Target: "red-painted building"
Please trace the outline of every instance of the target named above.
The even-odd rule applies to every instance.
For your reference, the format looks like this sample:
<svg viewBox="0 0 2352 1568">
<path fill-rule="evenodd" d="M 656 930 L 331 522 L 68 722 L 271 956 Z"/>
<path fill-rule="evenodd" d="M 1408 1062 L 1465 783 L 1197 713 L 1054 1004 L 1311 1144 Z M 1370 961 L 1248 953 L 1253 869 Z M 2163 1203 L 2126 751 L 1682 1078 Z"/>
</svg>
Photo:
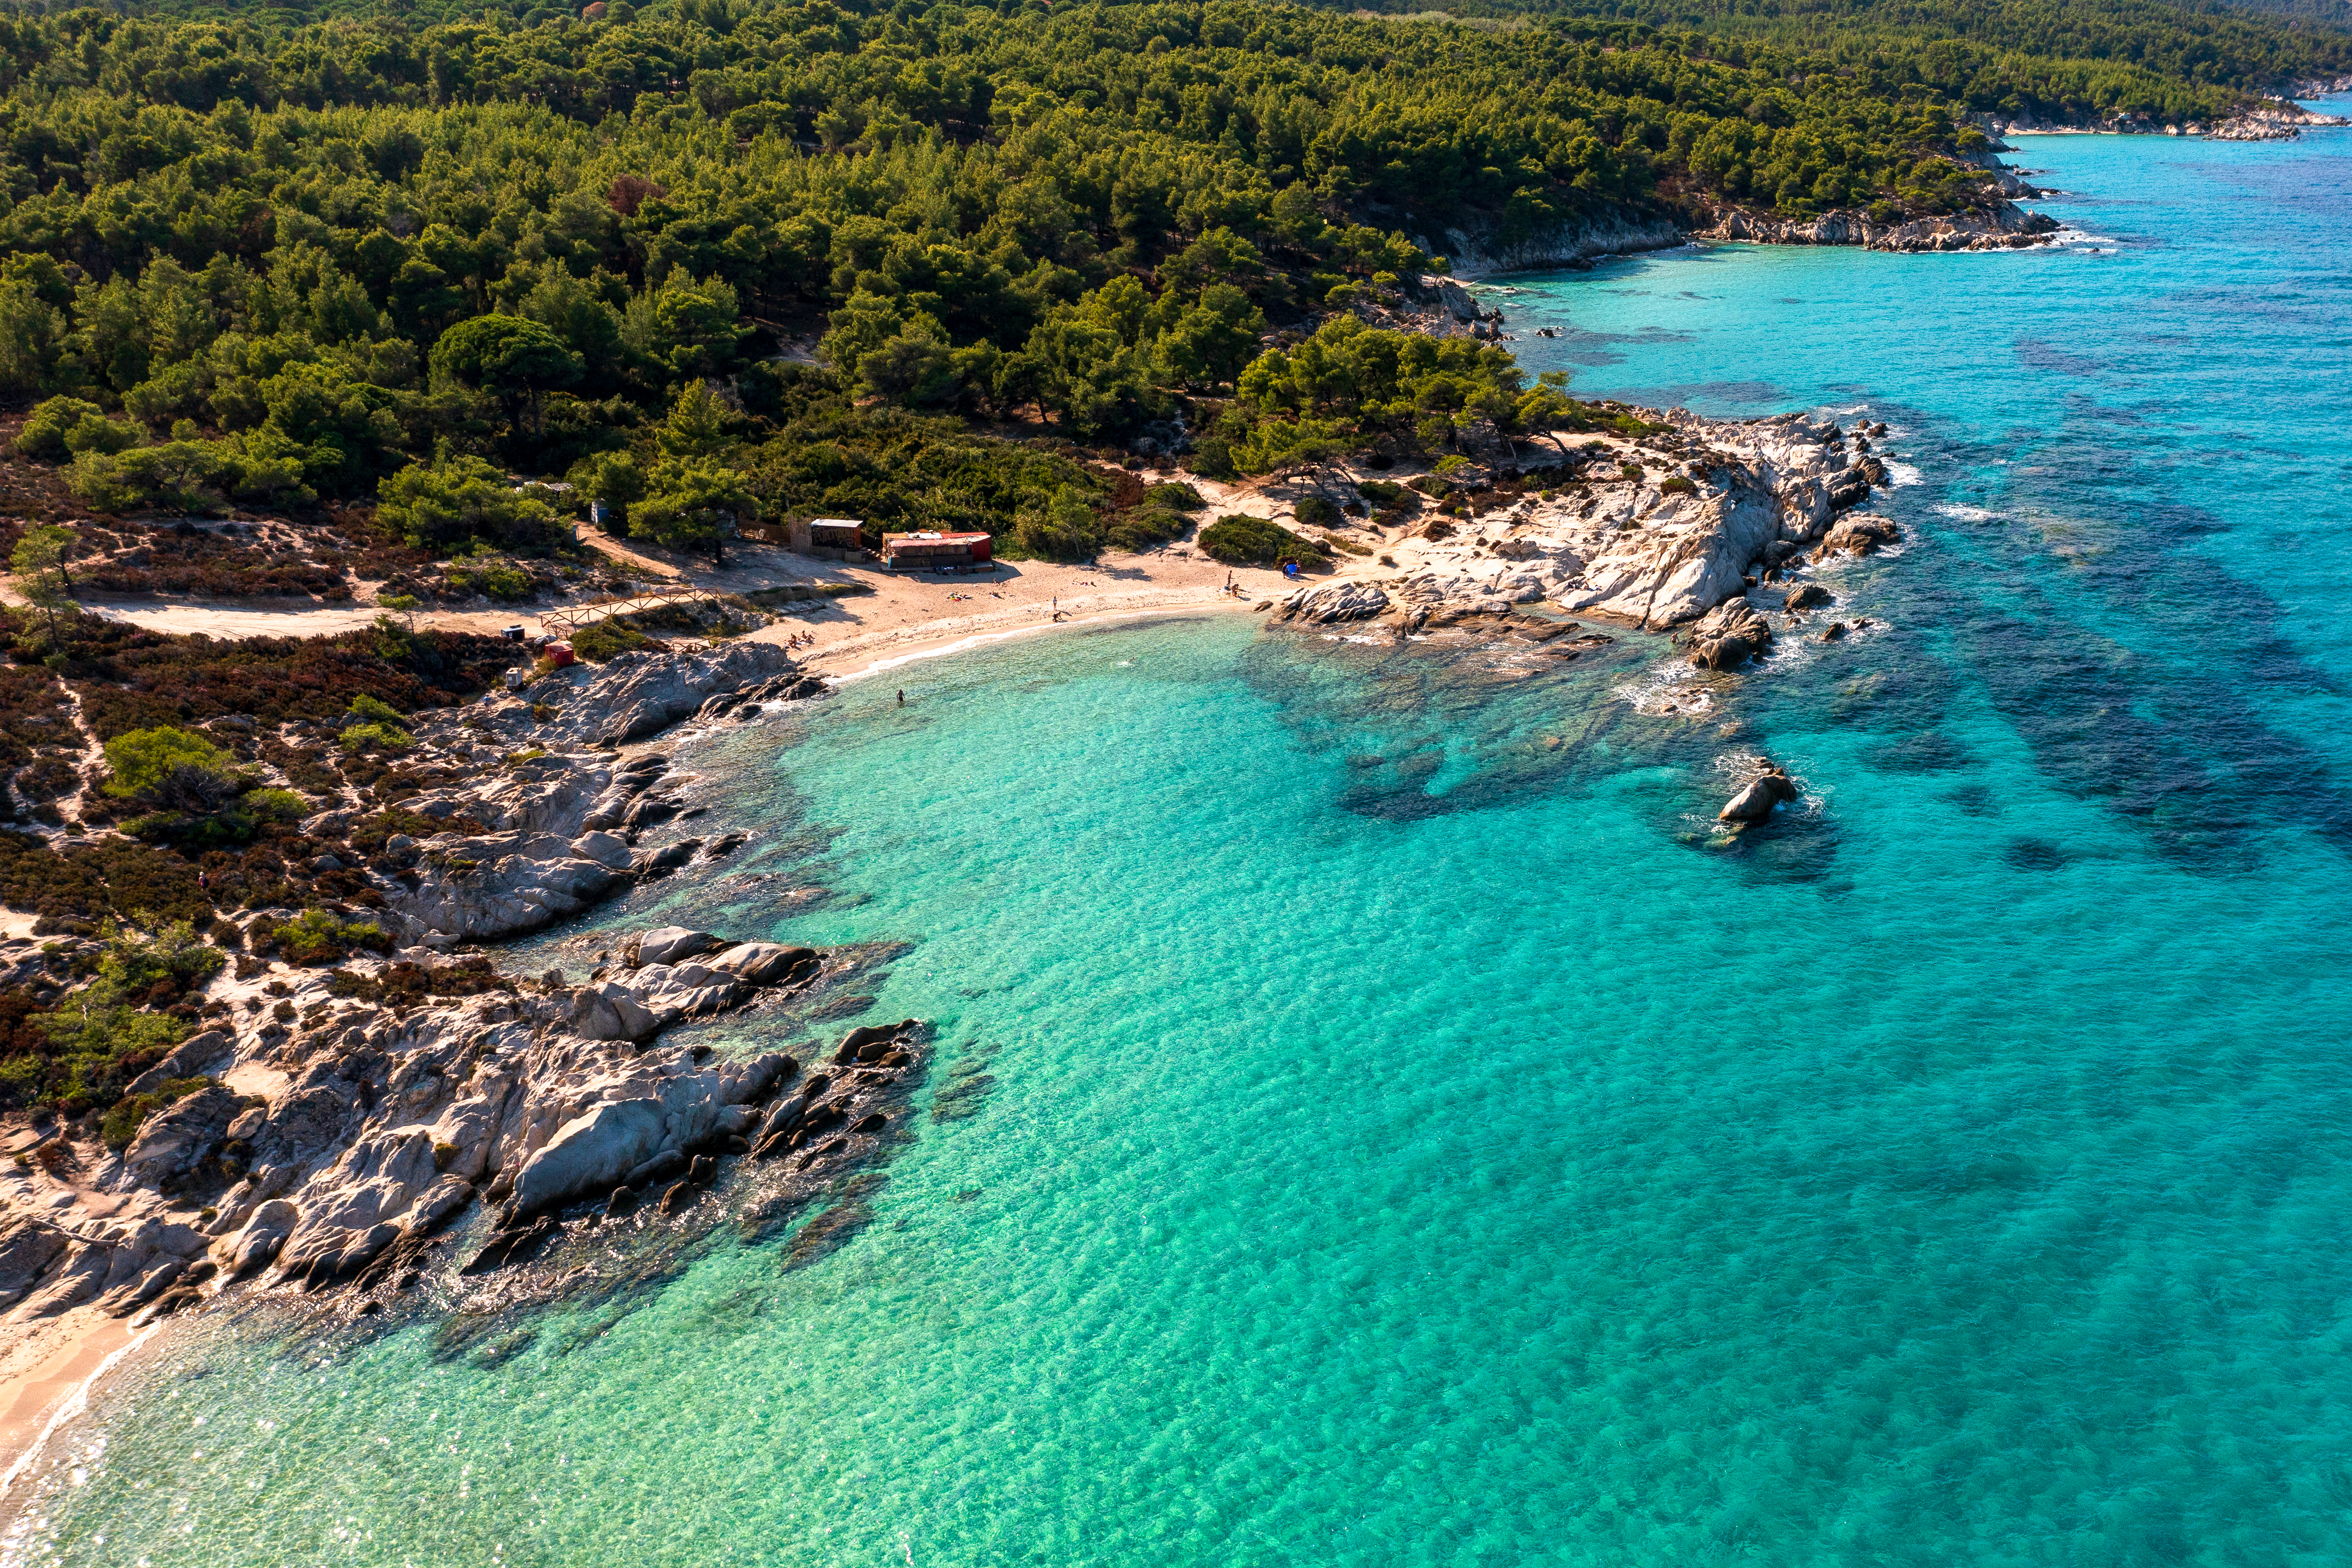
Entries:
<svg viewBox="0 0 2352 1568">
<path fill-rule="evenodd" d="M 934 531 L 884 534 L 886 562 L 893 570 L 916 570 L 964 567 L 992 563 L 992 537 L 984 532 L 942 533 Z"/>
</svg>

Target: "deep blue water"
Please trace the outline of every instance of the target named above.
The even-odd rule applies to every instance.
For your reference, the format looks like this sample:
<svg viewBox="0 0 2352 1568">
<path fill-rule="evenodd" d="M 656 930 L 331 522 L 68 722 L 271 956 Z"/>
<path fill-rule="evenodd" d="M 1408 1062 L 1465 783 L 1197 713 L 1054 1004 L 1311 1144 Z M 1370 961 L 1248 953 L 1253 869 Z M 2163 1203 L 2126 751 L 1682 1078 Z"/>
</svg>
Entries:
<svg viewBox="0 0 2352 1568">
<path fill-rule="evenodd" d="M 1646 713 L 1670 650 L 1641 637 L 1565 668 L 1262 638 L 1244 616 L 1076 634 L 911 667 L 793 721 L 688 744 L 714 810 L 762 833 L 726 879 L 640 891 L 603 923 L 665 917 L 819 942 L 905 939 L 875 1012 L 937 1020 L 941 1069 L 993 1080 L 970 1119 L 924 1123 L 839 1251 L 788 1268 L 790 1238 L 716 1241 L 661 1286 L 499 1326 L 496 1354 L 419 1325 L 364 1337 L 245 1319 L 176 1331 L 155 1370 L 108 1388 L 51 1453 L 4 1549 L 10 1560 L 89 1563 L 1517 1563 L 2320 1564 L 2352 1561 L 2352 1265 L 2340 1240 L 2352 1195 L 2345 617 L 2352 136 L 2278 147 L 2051 137 L 2023 143 L 2085 241 L 2022 255 L 1908 258 L 1723 247 L 1526 280 L 1507 302 L 1528 362 L 1573 367 L 1580 389 L 1735 415 L 1825 406 L 1888 421 L 1906 547 L 1825 577 L 1879 631 L 1723 682 L 1705 715 Z M 1730 848 L 1706 829 L 1735 757 L 1761 750 L 1804 778 L 1806 805 Z"/>
</svg>

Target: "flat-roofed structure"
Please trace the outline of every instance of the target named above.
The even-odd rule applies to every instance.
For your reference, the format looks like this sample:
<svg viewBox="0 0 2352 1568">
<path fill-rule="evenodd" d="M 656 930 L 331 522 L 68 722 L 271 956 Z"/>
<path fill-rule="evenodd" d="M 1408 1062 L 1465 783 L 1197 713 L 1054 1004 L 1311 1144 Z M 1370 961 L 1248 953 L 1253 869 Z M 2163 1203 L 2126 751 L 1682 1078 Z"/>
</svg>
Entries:
<svg viewBox="0 0 2352 1568">
<path fill-rule="evenodd" d="M 928 531 L 884 534 L 886 563 L 894 570 L 956 569 L 992 563 L 992 537 L 984 532 L 946 533 Z"/>
</svg>

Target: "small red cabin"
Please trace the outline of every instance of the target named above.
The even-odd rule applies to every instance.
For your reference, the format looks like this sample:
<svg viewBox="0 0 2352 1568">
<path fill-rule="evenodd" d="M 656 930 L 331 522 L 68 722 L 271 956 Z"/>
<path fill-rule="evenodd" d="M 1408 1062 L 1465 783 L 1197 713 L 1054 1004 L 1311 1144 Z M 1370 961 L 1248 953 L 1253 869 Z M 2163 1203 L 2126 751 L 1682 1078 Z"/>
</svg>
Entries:
<svg viewBox="0 0 2352 1568">
<path fill-rule="evenodd" d="M 926 531 L 884 534 L 886 562 L 893 570 L 914 570 L 964 567 L 992 563 L 992 537 L 984 532 L 944 533 Z"/>
</svg>

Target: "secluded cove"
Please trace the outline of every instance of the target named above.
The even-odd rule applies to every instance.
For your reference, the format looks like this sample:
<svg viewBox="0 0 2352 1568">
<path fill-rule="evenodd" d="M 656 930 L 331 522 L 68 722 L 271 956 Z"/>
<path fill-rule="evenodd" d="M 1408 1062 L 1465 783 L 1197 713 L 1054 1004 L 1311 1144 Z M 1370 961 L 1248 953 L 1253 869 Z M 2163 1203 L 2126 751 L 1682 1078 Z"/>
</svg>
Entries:
<svg viewBox="0 0 2352 1568">
<path fill-rule="evenodd" d="M 1885 636 L 1784 653 L 1728 712 L 1685 721 L 1627 701 L 1652 668 L 1575 666 L 1518 682 L 1208 616 L 1062 632 L 901 667 L 796 720 L 680 745 L 707 784 L 705 831 L 761 833 L 770 858 L 645 889 L 589 918 L 597 931 L 668 921 L 814 946 L 901 939 L 872 1016 L 932 1019 L 939 1058 L 918 1135 L 864 1194 L 864 1227 L 816 1262 L 723 1235 L 659 1289 L 486 1325 L 322 1338 L 261 1315 L 175 1330 L 148 1373 L 105 1386 L 46 1460 L 5 1548 L 18 1562 L 1270 1563 L 1690 1562 L 2291 1562 L 2344 1555 L 2339 1403 L 2347 1080 L 2336 1037 L 2352 987 L 2340 943 L 2347 755 L 2336 586 L 2351 451 L 2326 396 L 2345 373 L 2347 143 L 2315 135 L 2290 148 L 2037 139 L 2022 153 L 2092 243 L 1993 257 L 1715 248 L 1529 280 L 1506 304 L 1532 365 L 1557 342 L 1580 389 L 1740 415 L 1827 404 L 1894 424 L 1903 553 L 1840 569 Z M 1789 763 L 1812 804 L 1736 851 L 1687 843 L 1721 797 L 1719 763 L 1753 745 Z M 713 1043 L 756 1044 L 757 1022 L 719 1022 Z"/>
</svg>

